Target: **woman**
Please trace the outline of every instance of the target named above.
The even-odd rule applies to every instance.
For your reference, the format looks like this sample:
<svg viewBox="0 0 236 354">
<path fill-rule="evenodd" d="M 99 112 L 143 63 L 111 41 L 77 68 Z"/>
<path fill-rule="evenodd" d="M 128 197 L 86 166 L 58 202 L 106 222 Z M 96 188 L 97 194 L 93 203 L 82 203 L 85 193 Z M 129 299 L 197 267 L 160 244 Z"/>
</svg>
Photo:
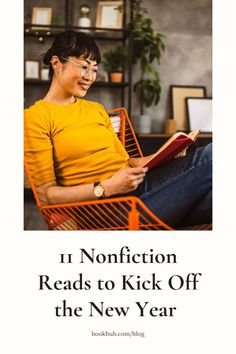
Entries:
<svg viewBox="0 0 236 354">
<path fill-rule="evenodd" d="M 42 205 L 48 204 L 67 203 L 90 200 L 117 195 L 130 194 L 136 195 L 158 216 L 169 225 L 205 223 L 211 222 L 211 146 L 197 149 L 195 153 L 180 159 L 175 159 L 156 169 L 147 173 L 147 168 L 140 167 L 149 156 L 137 159 L 130 158 L 114 132 L 107 114 L 104 109 L 99 103 L 82 100 L 89 88 L 97 78 L 98 68 L 101 58 L 99 50 L 94 41 L 87 34 L 67 31 L 56 36 L 54 41 L 44 58 L 44 64 L 49 65 L 50 75 L 52 79 L 49 90 L 44 98 L 25 110 L 25 155 Z"/>
</svg>

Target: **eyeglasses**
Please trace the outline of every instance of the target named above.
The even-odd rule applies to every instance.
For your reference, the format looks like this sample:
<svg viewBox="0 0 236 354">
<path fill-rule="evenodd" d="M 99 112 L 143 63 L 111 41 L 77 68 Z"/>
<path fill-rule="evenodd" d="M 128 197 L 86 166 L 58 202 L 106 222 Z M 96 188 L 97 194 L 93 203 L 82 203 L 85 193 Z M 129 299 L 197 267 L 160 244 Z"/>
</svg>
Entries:
<svg viewBox="0 0 236 354">
<path fill-rule="evenodd" d="M 98 67 L 90 68 L 89 65 L 82 65 L 71 60 L 67 58 L 61 56 L 61 58 L 68 62 L 72 63 L 75 66 L 80 69 L 80 73 L 82 77 L 85 76 L 92 75 L 93 80 L 97 81 L 102 79 L 104 76 L 104 75 L 103 71 L 99 68 Z"/>
</svg>

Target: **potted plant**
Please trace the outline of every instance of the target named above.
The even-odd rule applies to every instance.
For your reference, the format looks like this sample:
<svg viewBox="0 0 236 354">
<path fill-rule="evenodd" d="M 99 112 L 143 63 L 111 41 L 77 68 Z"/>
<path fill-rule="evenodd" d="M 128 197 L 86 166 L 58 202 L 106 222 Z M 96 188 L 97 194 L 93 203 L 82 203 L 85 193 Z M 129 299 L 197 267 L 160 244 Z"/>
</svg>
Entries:
<svg viewBox="0 0 236 354">
<path fill-rule="evenodd" d="M 123 71 L 126 65 L 127 59 L 127 50 L 125 46 L 116 46 L 118 47 L 108 49 L 103 55 L 103 61 L 102 61 L 104 69 L 108 72 L 109 77 L 109 81 L 114 82 L 122 82 L 123 80 Z"/>
<path fill-rule="evenodd" d="M 149 127 L 144 128 L 147 130 L 151 130 L 151 119 L 144 115 L 144 107 L 149 107 L 154 104 L 157 105 L 160 99 L 161 91 L 161 84 L 158 71 L 158 66 L 160 62 L 161 55 L 165 48 L 164 41 L 163 42 L 164 36 L 160 33 L 154 30 L 152 21 L 148 16 L 147 8 L 142 7 L 142 0 L 128 0 L 129 11 L 132 11 L 133 17 L 132 21 L 127 25 L 131 33 L 132 47 L 132 64 L 139 64 L 141 76 L 139 81 L 134 84 L 134 90 L 137 94 L 139 98 L 141 119 L 144 118 L 143 125 L 148 125 L 147 119 L 149 122 Z M 123 12 L 128 10 L 123 8 Z"/>
</svg>

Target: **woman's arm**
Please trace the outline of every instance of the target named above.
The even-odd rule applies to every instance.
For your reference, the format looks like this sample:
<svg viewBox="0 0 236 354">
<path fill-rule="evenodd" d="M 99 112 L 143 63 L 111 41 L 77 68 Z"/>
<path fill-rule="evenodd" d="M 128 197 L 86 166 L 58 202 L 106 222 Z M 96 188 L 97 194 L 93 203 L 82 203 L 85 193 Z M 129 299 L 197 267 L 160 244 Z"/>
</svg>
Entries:
<svg viewBox="0 0 236 354">
<path fill-rule="evenodd" d="M 55 180 L 53 181 L 42 185 L 36 188 L 40 201 L 42 205 L 79 202 L 97 199 L 94 194 L 94 187 L 93 183 L 89 184 L 76 186 L 66 187 L 57 185 Z M 137 167 L 133 168 L 129 167 L 123 167 L 115 173 L 112 177 L 102 181 L 100 181 L 105 191 L 105 197 L 110 197 L 117 194 L 125 194 L 130 192 L 136 189 L 141 182 L 143 182 L 147 168 Z"/>
</svg>

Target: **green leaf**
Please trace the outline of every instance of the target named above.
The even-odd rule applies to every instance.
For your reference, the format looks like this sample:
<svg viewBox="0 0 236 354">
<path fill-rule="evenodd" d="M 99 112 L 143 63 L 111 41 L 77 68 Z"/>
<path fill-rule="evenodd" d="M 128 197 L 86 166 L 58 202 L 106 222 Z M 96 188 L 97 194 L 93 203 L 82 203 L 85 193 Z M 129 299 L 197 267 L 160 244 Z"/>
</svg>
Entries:
<svg viewBox="0 0 236 354">
<path fill-rule="evenodd" d="M 154 68 L 160 65 L 160 60 L 165 48 L 165 42 L 164 44 L 165 36 L 161 33 L 155 31 L 152 20 L 148 15 L 147 9 L 142 6 L 142 0 L 128 0 L 126 4 L 130 12 L 131 8 L 133 12 L 133 22 L 128 24 L 128 28 L 132 29 L 133 52 L 132 62 L 136 65 L 139 61 L 141 71 L 140 75 L 141 79 L 135 83 L 133 87 L 134 91 L 138 96 L 142 105 L 143 104 L 148 107 L 159 102 L 161 93 L 161 84 L 158 72 Z M 128 12 L 127 7 L 125 12 Z"/>
</svg>

